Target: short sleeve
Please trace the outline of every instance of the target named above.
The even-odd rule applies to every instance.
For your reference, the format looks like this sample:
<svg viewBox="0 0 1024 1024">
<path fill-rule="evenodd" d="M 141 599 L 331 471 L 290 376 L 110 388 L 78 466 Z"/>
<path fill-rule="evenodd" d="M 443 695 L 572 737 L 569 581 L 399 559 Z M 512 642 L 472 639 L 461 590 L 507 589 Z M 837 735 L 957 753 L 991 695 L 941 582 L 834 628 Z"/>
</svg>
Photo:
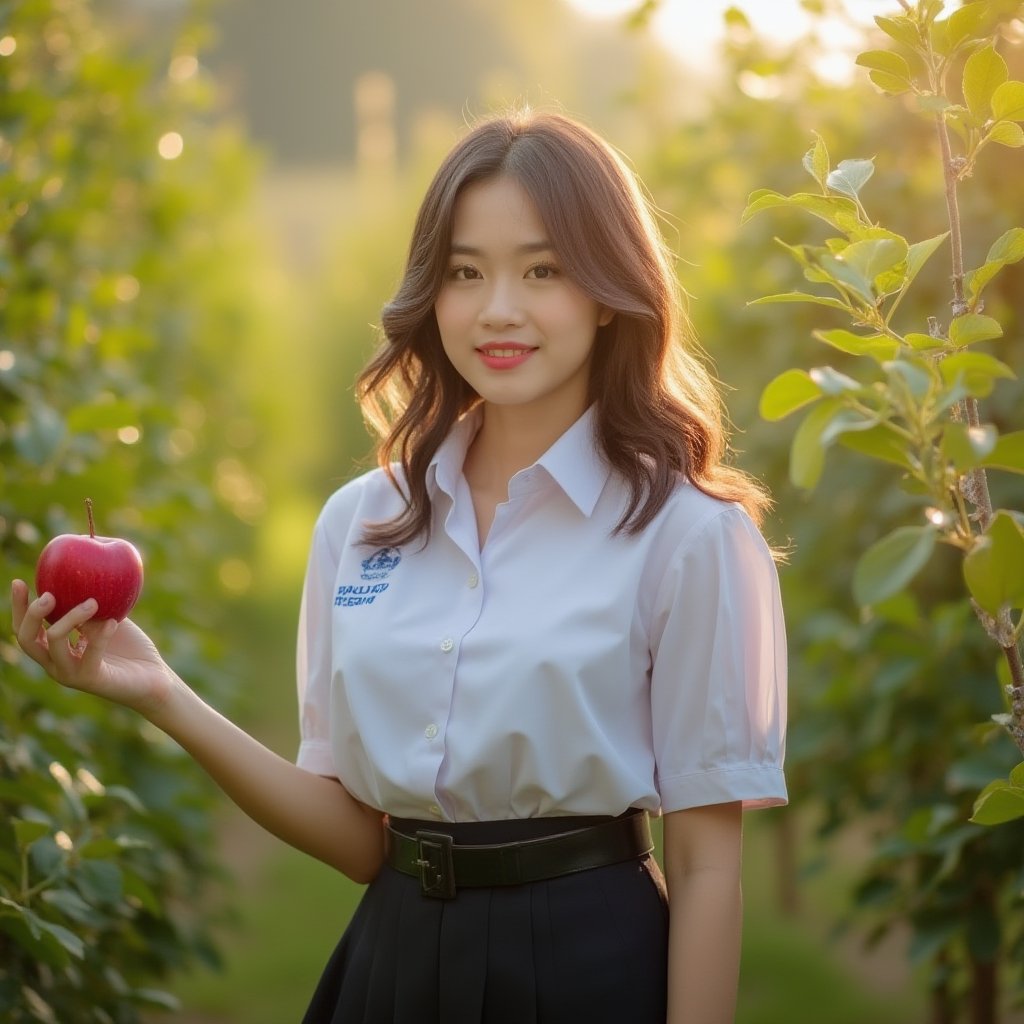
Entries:
<svg viewBox="0 0 1024 1024">
<path fill-rule="evenodd" d="M 299 766 L 316 774 L 332 776 L 337 775 L 330 743 L 330 693 L 332 669 L 332 600 L 338 557 L 331 547 L 325 522 L 321 515 L 314 531 L 301 600 L 296 655 L 296 663 L 300 729 L 300 745 L 296 762 Z"/>
<path fill-rule="evenodd" d="M 727 506 L 687 534 L 665 571 L 652 613 L 652 655 L 651 700 L 658 787 L 664 811 L 742 800 L 745 808 L 776 806 L 788 802 L 783 767 L 785 747 L 787 686 L 786 639 L 777 572 L 770 550 L 752 520 L 739 506 Z"/>
</svg>

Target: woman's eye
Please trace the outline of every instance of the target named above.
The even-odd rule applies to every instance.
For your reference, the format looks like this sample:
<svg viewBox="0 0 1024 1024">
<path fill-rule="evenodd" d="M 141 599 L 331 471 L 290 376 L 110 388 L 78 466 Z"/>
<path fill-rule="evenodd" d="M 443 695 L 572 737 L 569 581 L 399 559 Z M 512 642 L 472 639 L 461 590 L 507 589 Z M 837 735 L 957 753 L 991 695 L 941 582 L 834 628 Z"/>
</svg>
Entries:
<svg viewBox="0 0 1024 1024">
<path fill-rule="evenodd" d="M 457 265 L 449 269 L 449 277 L 454 280 L 471 280 L 480 277 L 479 272 L 472 265 Z"/>
<path fill-rule="evenodd" d="M 528 275 L 536 279 L 543 280 L 550 279 L 558 275 L 558 268 L 551 264 L 538 264 L 528 270 Z"/>
</svg>

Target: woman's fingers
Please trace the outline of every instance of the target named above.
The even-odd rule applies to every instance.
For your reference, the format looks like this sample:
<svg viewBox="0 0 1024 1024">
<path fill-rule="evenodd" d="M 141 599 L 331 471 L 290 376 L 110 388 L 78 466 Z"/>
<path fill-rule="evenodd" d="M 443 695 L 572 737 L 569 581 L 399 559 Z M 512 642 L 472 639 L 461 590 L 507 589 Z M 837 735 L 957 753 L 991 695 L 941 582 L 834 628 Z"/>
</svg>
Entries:
<svg viewBox="0 0 1024 1024">
<path fill-rule="evenodd" d="M 99 605 L 92 598 L 77 606 L 48 628 L 45 624 L 45 616 L 51 612 L 55 602 L 51 594 L 45 593 L 34 601 L 28 601 L 28 587 L 21 581 L 16 581 L 12 586 L 12 600 L 13 618 L 18 642 L 27 655 L 43 667 L 46 672 L 62 682 L 74 684 L 83 675 L 98 668 L 109 636 L 104 632 L 105 624 L 89 624 Z M 71 641 L 72 634 L 77 631 L 80 635 L 75 643 Z M 95 642 L 100 645 L 99 651 L 89 651 Z"/>
<path fill-rule="evenodd" d="M 46 645 L 49 656 L 56 669 L 55 675 L 60 682 L 75 685 L 84 677 L 83 668 L 83 658 L 89 647 L 89 640 L 84 628 L 98 610 L 98 603 L 93 599 L 89 599 L 68 612 L 46 630 Z M 77 631 L 79 635 L 73 640 L 71 635 Z"/>
<path fill-rule="evenodd" d="M 53 600 L 52 595 L 46 594 L 30 603 L 27 585 L 18 579 L 12 585 L 12 615 L 17 641 L 27 655 L 42 666 L 48 672 L 52 672 L 52 663 L 49 657 L 48 648 L 43 622 L 45 616 L 52 606 Z"/>
<path fill-rule="evenodd" d="M 79 669 L 83 677 L 92 679 L 96 677 L 102 664 L 110 640 L 118 629 L 118 622 L 112 619 L 85 622 L 80 628 L 81 632 L 85 639 L 85 648 L 80 658 Z"/>
<path fill-rule="evenodd" d="M 19 579 L 14 579 L 11 586 L 12 614 L 15 633 L 18 633 L 27 610 L 30 595 L 27 584 Z"/>
</svg>

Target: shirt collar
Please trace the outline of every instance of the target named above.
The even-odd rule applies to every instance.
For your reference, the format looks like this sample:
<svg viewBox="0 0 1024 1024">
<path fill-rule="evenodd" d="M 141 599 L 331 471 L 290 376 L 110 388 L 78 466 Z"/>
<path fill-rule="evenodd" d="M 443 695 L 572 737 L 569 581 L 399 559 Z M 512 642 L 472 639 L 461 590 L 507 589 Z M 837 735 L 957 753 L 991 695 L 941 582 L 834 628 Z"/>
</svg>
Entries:
<svg viewBox="0 0 1024 1024">
<path fill-rule="evenodd" d="M 542 467 L 574 503 L 586 517 L 592 514 L 610 473 L 610 468 L 600 451 L 595 434 L 596 407 L 592 405 L 539 459 L 537 465 Z"/>
<path fill-rule="evenodd" d="M 478 404 L 457 421 L 435 453 L 427 468 L 427 488 L 437 487 L 454 500 L 457 492 L 458 481 L 468 449 L 480 427 L 482 418 L 482 407 Z"/>
<path fill-rule="evenodd" d="M 592 405 L 536 462 L 573 502 L 586 517 L 592 514 L 610 473 L 610 468 L 600 452 L 595 435 L 596 407 Z M 454 500 L 466 453 L 481 424 L 482 408 L 479 404 L 456 423 L 431 460 L 427 472 L 427 483 L 441 490 Z M 527 473 L 531 466 L 520 473 Z"/>
</svg>

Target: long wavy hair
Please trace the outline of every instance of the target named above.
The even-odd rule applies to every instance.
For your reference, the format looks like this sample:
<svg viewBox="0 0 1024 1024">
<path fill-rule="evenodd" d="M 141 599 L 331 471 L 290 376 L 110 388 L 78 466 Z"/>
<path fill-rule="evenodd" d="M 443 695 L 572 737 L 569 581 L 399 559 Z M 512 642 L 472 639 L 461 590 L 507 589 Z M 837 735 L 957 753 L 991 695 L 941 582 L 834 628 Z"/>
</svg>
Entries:
<svg viewBox="0 0 1024 1024">
<path fill-rule="evenodd" d="M 479 396 L 453 368 L 443 349 L 433 308 L 448 270 L 454 209 L 464 187 L 499 176 L 511 176 L 533 201 L 565 274 L 592 299 L 615 313 L 609 324 L 598 328 L 590 368 L 588 401 L 596 405 L 596 438 L 606 459 L 625 480 L 631 497 L 615 531 L 639 532 L 658 514 L 681 476 L 709 495 L 740 503 L 759 524 L 770 499 L 754 478 L 723 462 L 727 448 L 720 394 L 698 352 L 668 251 L 648 199 L 635 175 L 605 141 L 581 124 L 563 115 L 525 111 L 486 119 L 458 142 L 439 167 L 418 212 L 402 282 L 382 314 L 382 345 L 357 379 L 357 393 L 365 418 L 380 436 L 376 460 L 406 500 L 405 510 L 392 520 L 367 526 L 365 541 L 394 547 L 429 535 L 432 512 L 426 479 L 429 462 L 458 418 L 479 401 Z M 403 484 L 397 480 L 392 463 L 401 464 Z"/>
</svg>

